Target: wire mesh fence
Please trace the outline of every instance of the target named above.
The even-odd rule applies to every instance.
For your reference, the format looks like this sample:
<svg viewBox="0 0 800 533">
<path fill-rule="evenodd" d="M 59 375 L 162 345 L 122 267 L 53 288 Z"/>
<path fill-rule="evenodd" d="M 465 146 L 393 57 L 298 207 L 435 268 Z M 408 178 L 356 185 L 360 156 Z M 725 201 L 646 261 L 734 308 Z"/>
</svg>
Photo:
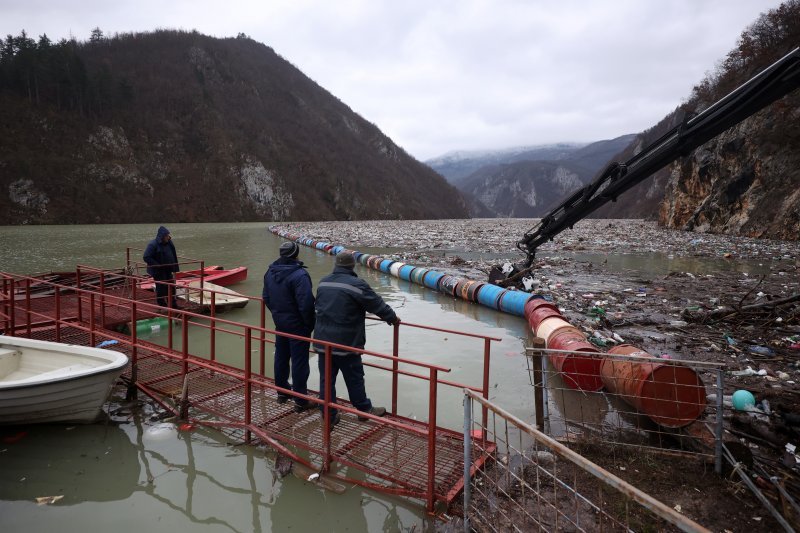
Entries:
<svg viewBox="0 0 800 533">
<path fill-rule="evenodd" d="M 469 454 L 472 443 L 485 439 L 498 445 L 492 461 L 479 471 L 465 472 L 465 479 L 472 478 L 465 486 L 463 507 L 452 512 L 461 517 L 464 531 L 620 531 L 707 531 L 706 529 L 600 467 L 537 429 L 470 391 L 465 391 L 464 410 L 465 454 Z"/>
<path fill-rule="evenodd" d="M 586 442 L 596 445 L 600 443 L 655 450 L 660 453 L 695 456 L 714 463 L 717 473 L 721 471 L 723 419 L 723 370 L 721 364 L 656 358 L 631 346 L 623 345 L 609 353 L 578 352 L 544 349 L 534 345 L 526 350 L 528 367 L 536 403 L 536 424 L 545 433 L 577 447 Z"/>
</svg>

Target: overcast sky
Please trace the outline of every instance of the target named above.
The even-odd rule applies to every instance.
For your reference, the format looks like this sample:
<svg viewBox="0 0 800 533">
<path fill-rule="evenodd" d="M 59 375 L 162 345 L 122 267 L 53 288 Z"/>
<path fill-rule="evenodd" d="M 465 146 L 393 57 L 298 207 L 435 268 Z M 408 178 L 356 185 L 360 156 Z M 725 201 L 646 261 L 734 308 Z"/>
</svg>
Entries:
<svg viewBox="0 0 800 533">
<path fill-rule="evenodd" d="M 44 32 L 53 40 L 71 36 L 85 41 L 96 26 L 108 34 L 167 28 L 194 30 L 222 38 L 243 32 L 270 47 L 379 128 L 416 158 L 424 160 L 455 150 L 493 149 L 567 141 L 595 141 L 641 131 L 655 124 L 689 96 L 692 87 L 734 46 L 741 32 L 761 14 L 781 4 L 778 0 L 363 0 L 210 1 L 206 0 L 62 0 L 0 0 L 0 32 L 16 35 L 24 28 L 34 39 Z"/>
</svg>

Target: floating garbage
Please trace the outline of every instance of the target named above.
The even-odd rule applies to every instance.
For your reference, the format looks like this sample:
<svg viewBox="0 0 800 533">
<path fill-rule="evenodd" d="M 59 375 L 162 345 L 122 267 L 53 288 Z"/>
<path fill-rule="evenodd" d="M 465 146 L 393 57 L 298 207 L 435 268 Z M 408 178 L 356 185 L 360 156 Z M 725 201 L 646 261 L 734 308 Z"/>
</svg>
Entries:
<svg viewBox="0 0 800 533">
<path fill-rule="evenodd" d="M 734 392 L 731 399 L 733 408 L 740 411 L 746 411 L 755 407 L 755 398 L 751 392 L 741 389 Z"/>
<path fill-rule="evenodd" d="M 144 432 L 143 437 L 149 440 L 166 440 L 175 437 L 177 434 L 177 429 L 173 423 L 161 423 L 150 427 Z"/>
</svg>

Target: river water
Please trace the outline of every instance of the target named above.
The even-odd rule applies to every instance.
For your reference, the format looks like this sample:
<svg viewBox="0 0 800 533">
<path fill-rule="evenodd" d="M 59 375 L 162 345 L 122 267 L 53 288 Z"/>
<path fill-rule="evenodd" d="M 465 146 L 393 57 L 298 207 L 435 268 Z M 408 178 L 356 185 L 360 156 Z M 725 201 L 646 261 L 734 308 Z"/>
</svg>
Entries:
<svg viewBox="0 0 800 533">
<path fill-rule="evenodd" d="M 352 487 L 342 495 L 325 492 L 291 475 L 280 480 L 273 472 L 272 457 L 262 449 L 231 444 L 220 432 L 200 428 L 185 433 L 151 419 L 149 411 L 122 408 L 113 414 L 113 423 L 80 426 L 37 426 L 0 428 L 0 531 L 195 531 L 419 531 L 433 528 L 419 502 Z M 458 300 L 359 266 L 357 271 L 397 312 L 404 321 L 501 338 L 491 345 L 490 399 L 526 421 L 533 422 L 533 395 L 524 354 L 525 320 Z M 74 269 L 77 264 L 105 267 L 124 267 L 126 246 L 142 248 L 155 236 L 155 225 L 100 225 L 92 226 L 36 226 L 0 227 L 0 270 L 22 274 Z M 261 295 L 263 272 L 276 257 L 280 239 L 268 232 L 264 223 L 178 224 L 170 226 L 179 255 L 205 259 L 206 265 L 247 266 L 248 280 L 231 288 L 247 295 Z M 481 386 L 483 341 L 401 327 L 400 356 L 451 368 L 447 379 L 475 386 Z M 427 382 L 400 377 L 398 414 L 427 419 Z M 463 425 L 461 394 L 457 388 L 440 386 L 438 424 L 458 430 Z M 375 405 L 390 405 L 390 375 L 367 367 L 367 391 Z M 314 285 L 333 268 L 333 256 L 301 246 L 300 258 L 307 265 Z M 367 327 L 367 349 L 391 354 L 392 328 L 378 321 Z M 225 313 L 227 319 L 258 325 L 260 310 L 253 301 L 246 308 Z M 217 349 L 221 361 L 242 367 L 243 356 L 237 346 L 227 350 L 223 342 Z M 319 387 L 315 360 L 311 361 L 310 389 Z M 53 504 L 36 505 L 36 497 L 64 496 Z M 268 347 L 266 369 L 271 376 L 272 358 Z M 340 378 L 339 396 L 347 395 Z M 374 254 L 387 250 L 364 249 Z"/>
</svg>

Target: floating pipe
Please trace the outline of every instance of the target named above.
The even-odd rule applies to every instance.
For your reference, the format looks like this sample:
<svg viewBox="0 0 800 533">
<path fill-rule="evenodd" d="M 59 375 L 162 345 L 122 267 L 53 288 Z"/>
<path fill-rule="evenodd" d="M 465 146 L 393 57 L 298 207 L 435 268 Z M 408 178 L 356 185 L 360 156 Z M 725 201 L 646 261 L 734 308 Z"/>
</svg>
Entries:
<svg viewBox="0 0 800 533">
<path fill-rule="evenodd" d="M 405 280 L 472 302 L 478 303 L 485 306 L 519 316 L 525 316 L 525 304 L 532 298 L 540 298 L 524 292 L 508 290 L 492 284 L 449 275 L 430 269 L 392 260 L 347 249 L 343 246 L 316 240 L 293 233 L 287 230 L 273 226 L 268 229 L 278 236 L 336 255 L 345 251 L 352 253 L 357 262 L 372 269 L 379 270 Z"/>
</svg>

